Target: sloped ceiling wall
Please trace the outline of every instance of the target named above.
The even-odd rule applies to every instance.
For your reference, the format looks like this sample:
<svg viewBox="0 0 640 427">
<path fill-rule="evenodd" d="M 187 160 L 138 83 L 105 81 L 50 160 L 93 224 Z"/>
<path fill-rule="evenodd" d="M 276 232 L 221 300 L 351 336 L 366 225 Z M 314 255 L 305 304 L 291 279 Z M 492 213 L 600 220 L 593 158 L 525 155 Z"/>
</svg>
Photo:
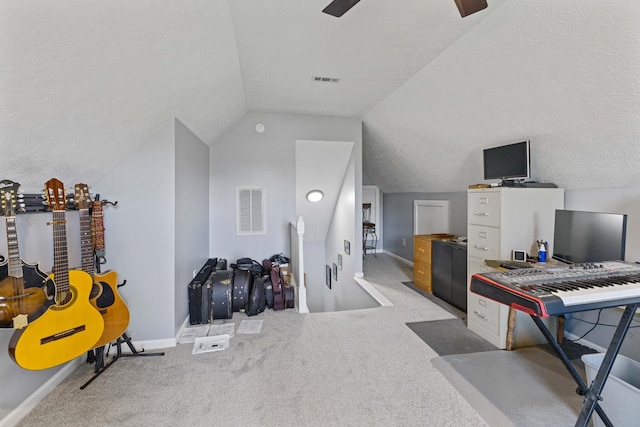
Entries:
<svg viewBox="0 0 640 427">
<path fill-rule="evenodd" d="M 533 178 L 571 188 L 636 186 L 640 180 L 639 149 L 640 2 L 629 0 L 489 0 L 489 8 L 461 19 L 453 1 L 406 0 L 401 3 L 378 0 L 362 1 L 339 20 L 320 12 L 329 0 L 202 0 L 22 1 L 0 0 L 0 170 L 2 176 L 39 189 L 51 176 L 68 183 L 96 181 L 165 123 L 176 117 L 209 145 L 247 111 L 297 112 L 363 118 L 363 169 L 369 180 L 388 192 L 428 192 L 464 190 L 470 183 L 482 182 L 481 149 L 528 138 L 532 141 Z M 338 85 L 313 83 L 312 75 L 339 77 Z"/>
<path fill-rule="evenodd" d="M 593 188 L 634 186 L 640 181 L 640 2 L 622 0 L 598 2 L 566 0 L 509 0 L 490 14 L 442 54 L 364 116 L 363 145 L 363 168 L 367 175 L 386 192 L 433 191 L 453 191 L 466 189 L 469 184 L 482 182 L 482 149 L 525 139 L 531 139 L 532 170 L 533 178 L 543 182 L 553 182 L 564 188 Z"/>
<path fill-rule="evenodd" d="M 95 181 L 166 123 L 177 117 L 207 143 L 211 141 L 245 112 L 245 98 L 234 32 L 226 0 L 189 1 L 187 8 L 181 1 L 59 1 L 34 0 L 28 2 L 1 0 L 0 5 L 0 143 L 1 149 L 0 166 L 2 176 L 21 182 L 22 186 L 40 188 L 47 179 L 54 176 L 67 183 Z"/>
</svg>

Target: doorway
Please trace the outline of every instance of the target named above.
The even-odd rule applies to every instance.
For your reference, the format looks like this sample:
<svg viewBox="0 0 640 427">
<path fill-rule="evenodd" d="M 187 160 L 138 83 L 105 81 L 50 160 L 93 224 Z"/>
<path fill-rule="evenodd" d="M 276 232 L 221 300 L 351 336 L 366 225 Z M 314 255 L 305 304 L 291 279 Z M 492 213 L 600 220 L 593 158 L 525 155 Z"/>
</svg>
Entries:
<svg viewBox="0 0 640 427">
<path fill-rule="evenodd" d="M 414 235 L 442 233 L 450 233 L 450 225 L 449 200 L 414 200 Z"/>
</svg>

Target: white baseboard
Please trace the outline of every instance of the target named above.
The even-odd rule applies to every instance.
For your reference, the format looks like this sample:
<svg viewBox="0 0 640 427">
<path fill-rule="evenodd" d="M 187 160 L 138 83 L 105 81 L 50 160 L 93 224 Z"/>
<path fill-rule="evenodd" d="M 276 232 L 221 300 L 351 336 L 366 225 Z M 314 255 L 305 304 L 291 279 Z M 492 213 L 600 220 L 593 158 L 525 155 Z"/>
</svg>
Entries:
<svg viewBox="0 0 640 427">
<path fill-rule="evenodd" d="M 83 364 L 86 356 L 84 355 L 69 362 L 47 381 L 0 421 L 0 427 L 10 427 L 15 425 L 35 407 L 43 399 L 54 390 L 56 386 L 66 379 L 76 368 Z"/>
<path fill-rule="evenodd" d="M 383 252 L 411 266 L 414 266 L 414 263 L 393 253 L 386 251 Z"/>
<path fill-rule="evenodd" d="M 175 347 L 177 344 L 176 338 L 170 338 L 166 339 L 150 340 L 131 341 L 132 344 L 136 350 L 136 351 L 141 352 L 147 350 L 152 350 Z M 121 345 L 122 353 L 132 353 L 131 349 L 130 349 L 126 343 Z"/>
</svg>

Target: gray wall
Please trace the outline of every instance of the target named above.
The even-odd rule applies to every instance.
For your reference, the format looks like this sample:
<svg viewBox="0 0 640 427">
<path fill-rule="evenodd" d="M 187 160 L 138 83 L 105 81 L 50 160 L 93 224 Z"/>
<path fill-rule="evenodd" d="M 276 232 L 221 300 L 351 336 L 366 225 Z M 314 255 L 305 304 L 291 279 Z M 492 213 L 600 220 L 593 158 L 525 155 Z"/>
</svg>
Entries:
<svg viewBox="0 0 640 427">
<path fill-rule="evenodd" d="M 193 271 L 200 268 L 208 258 L 209 250 L 209 218 L 208 214 L 209 206 L 209 147 L 205 144 L 181 122 L 176 119 L 175 124 L 176 181 L 175 190 L 175 267 L 174 296 L 175 317 L 174 322 L 174 334 L 178 332 L 184 321 L 188 316 L 188 295 L 185 286 L 193 275 Z"/>
<path fill-rule="evenodd" d="M 211 146 L 210 159 L 210 256 L 223 257 L 232 262 L 241 257 L 250 257 L 259 261 L 281 252 L 289 253 L 289 222 L 296 222 L 295 175 L 295 140 L 350 141 L 361 147 L 361 120 L 299 114 L 253 112 L 245 115 Z M 243 186 L 265 187 L 266 191 L 266 235 L 236 235 L 236 188 Z M 359 148 L 356 160 L 357 174 L 357 188 L 361 188 L 361 149 Z M 255 131 L 255 123 L 263 123 L 267 128 L 261 135 Z M 361 271 L 362 260 L 355 264 L 355 271 Z M 361 199 L 361 190 L 357 190 L 357 196 Z M 305 256 L 305 266 L 309 265 Z"/>
<path fill-rule="evenodd" d="M 385 250 L 412 262 L 413 256 L 414 200 L 450 200 L 450 233 L 464 237 L 467 233 L 467 192 L 448 192 L 446 193 L 384 193 L 382 206 L 384 235 L 383 246 Z M 402 245 L 405 238 L 406 245 Z"/>
<path fill-rule="evenodd" d="M 451 201 L 452 227 L 451 233 L 459 235 L 466 235 L 467 212 L 467 192 L 458 193 L 385 193 L 383 202 L 385 237 L 384 245 L 385 250 L 408 260 L 413 260 L 413 242 L 411 238 L 413 227 L 413 200 L 430 198 Z M 565 194 L 565 209 L 601 212 L 628 214 L 626 254 L 626 261 L 633 262 L 640 261 L 640 186 L 631 188 L 585 189 L 566 189 Z M 614 327 L 604 325 L 616 325 L 621 315 L 621 309 L 604 309 L 600 317 L 600 325 L 586 335 L 585 339 L 601 347 L 607 347 L 614 332 Z M 565 329 L 570 334 L 581 336 L 593 326 L 590 322 L 597 322 L 598 310 L 568 315 Z M 622 353 L 636 360 L 640 360 L 640 337 L 632 330 L 627 336 L 623 346 Z M 635 326 L 640 326 L 640 315 L 636 315 Z M 402 247 L 402 238 L 406 238 L 407 245 Z"/>
<path fill-rule="evenodd" d="M 640 187 L 632 188 L 598 189 L 574 189 L 565 191 L 565 209 L 628 214 L 627 230 L 626 261 L 635 262 L 640 261 Z M 614 331 L 613 327 L 603 325 L 616 325 L 622 313 L 619 309 L 605 309 L 600 316 L 600 325 L 586 335 L 585 339 L 602 347 L 607 347 L 612 337 Z M 598 310 L 573 314 L 567 318 L 566 331 L 577 336 L 581 336 L 594 326 L 588 322 L 596 322 L 598 317 Z M 640 336 L 636 333 L 637 329 L 631 329 L 624 342 L 621 352 L 637 361 L 640 361 Z M 635 314 L 638 321 L 634 322 L 633 326 L 640 326 L 640 314 Z"/>
</svg>

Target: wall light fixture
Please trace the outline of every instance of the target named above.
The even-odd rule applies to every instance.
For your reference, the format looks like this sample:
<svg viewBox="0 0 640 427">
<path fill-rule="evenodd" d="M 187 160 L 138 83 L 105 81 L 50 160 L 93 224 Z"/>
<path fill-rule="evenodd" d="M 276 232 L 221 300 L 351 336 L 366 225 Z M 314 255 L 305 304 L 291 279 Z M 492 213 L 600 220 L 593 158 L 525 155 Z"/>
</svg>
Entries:
<svg viewBox="0 0 640 427">
<path fill-rule="evenodd" d="M 321 200 L 322 200 L 323 196 L 324 196 L 322 191 L 318 190 L 313 190 L 309 192 L 308 192 L 306 196 L 307 200 L 311 202 L 317 202 Z"/>
</svg>

